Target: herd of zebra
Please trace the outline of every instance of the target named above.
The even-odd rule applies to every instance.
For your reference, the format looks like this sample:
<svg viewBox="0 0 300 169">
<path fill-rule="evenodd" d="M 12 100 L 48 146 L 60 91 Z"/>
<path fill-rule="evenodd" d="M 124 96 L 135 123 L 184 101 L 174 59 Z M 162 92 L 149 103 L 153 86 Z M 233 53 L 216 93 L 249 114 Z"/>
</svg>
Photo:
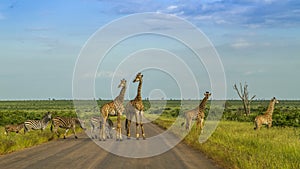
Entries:
<svg viewBox="0 0 300 169">
<path fill-rule="evenodd" d="M 51 121 L 51 125 L 50 129 L 51 131 L 56 133 L 59 138 L 60 134 L 58 131 L 58 127 L 59 128 L 65 129 L 64 138 L 65 140 L 67 133 L 71 128 L 73 132 L 76 139 L 78 138 L 76 134 L 76 130 L 75 129 L 77 124 L 80 128 L 86 130 L 84 121 L 80 120 L 79 118 L 67 117 L 59 117 L 59 116 L 52 118 L 52 113 L 48 112 L 39 120 L 26 120 L 25 122 L 18 124 L 10 124 L 5 126 L 5 133 L 3 134 L 8 135 L 10 131 L 11 132 L 19 133 L 23 128 L 24 130 L 24 134 L 30 131 L 31 130 L 39 130 L 43 131 L 48 125 Z M 97 138 L 96 130 L 101 128 L 102 124 L 100 117 L 96 116 L 94 116 L 90 118 L 89 122 L 90 122 L 91 135 L 92 139 Z M 113 127 L 113 123 L 108 117 L 105 130 L 108 139 L 109 139 L 113 138 L 113 134 L 112 132 L 114 128 Z"/>
<path fill-rule="evenodd" d="M 3 134 L 8 135 L 10 131 L 11 132 L 20 133 L 18 132 L 24 128 L 24 134 L 25 134 L 31 130 L 41 130 L 41 131 L 45 130 L 50 121 L 51 125 L 50 129 L 51 131 L 56 133 L 59 138 L 60 134 L 57 129 L 60 128 L 65 129 L 64 138 L 65 140 L 67 132 L 71 129 L 72 129 L 76 139 L 77 137 L 75 128 L 77 124 L 79 127 L 85 130 L 85 126 L 83 120 L 82 122 L 79 118 L 67 117 L 59 117 L 59 116 L 52 118 L 52 116 L 51 112 L 47 112 L 40 120 L 26 120 L 25 122 L 18 124 L 10 124 L 5 126 L 5 133 Z M 91 122 L 92 124 L 92 119 Z"/>
</svg>

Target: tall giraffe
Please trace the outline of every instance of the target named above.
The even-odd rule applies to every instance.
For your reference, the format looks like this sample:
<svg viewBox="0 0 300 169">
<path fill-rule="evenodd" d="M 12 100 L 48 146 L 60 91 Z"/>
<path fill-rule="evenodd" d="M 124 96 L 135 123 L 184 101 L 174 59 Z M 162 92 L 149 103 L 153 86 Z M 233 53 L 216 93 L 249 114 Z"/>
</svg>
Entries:
<svg viewBox="0 0 300 169">
<path fill-rule="evenodd" d="M 186 129 L 190 131 L 192 120 L 195 119 L 197 120 L 197 125 L 198 129 L 200 127 L 201 131 L 203 129 L 203 125 L 205 114 L 205 107 L 208 100 L 211 95 L 211 93 L 208 92 L 204 93 L 204 97 L 198 107 L 195 108 L 191 110 L 185 112 L 186 125 Z M 183 126 L 184 125 L 184 121 L 181 125 Z"/>
<path fill-rule="evenodd" d="M 130 139 L 130 127 L 133 117 L 135 117 L 136 127 L 136 139 L 139 139 L 139 126 L 141 129 L 143 139 L 146 139 L 143 124 L 143 120 L 144 106 L 142 101 L 141 92 L 142 85 L 143 79 L 143 75 L 140 73 L 138 73 L 133 81 L 135 84 L 135 82 L 139 82 L 139 84 L 137 89 L 137 93 L 136 98 L 127 103 L 125 108 L 126 120 L 125 127 L 127 131 L 127 138 Z"/>
<path fill-rule="evenodd" d="M 254 123 L 255 121 L 255 126 L 254 128 L 255 130 L 260 129 L 260 128 L 263 124 L 268 126 L 269 129 L 272 125 L 272 116 L 274 109 L 276 103 L 280 103 L 279 102 L 275 97 L 273 97 L 270 102 L 267 110 L 263 115 L 259 115 L 256 117 Z"/>
<path fill-rule="evenodd" d="M 106 122 L 109 115 L 116 115 L 118 116 L 117 121 L 117 139 L 118 139 L 122 140 L 121 127 L 121 120 L 120 116 L 121 116 L 124 110 L 123 101 L 124 103 L 124 97 L 126 89 L 126 80 L 124 79 L 122 79 L 118 87 L 118 88 L 122 87 L 122 88 L 119 95 L 112 101 L 103 105 L 100 110 L 101 116 L 102 126 L 100 130 L 100 136 L 99 140 L 103 139 L 105 142 L 106 138 Z"/>
</svg>

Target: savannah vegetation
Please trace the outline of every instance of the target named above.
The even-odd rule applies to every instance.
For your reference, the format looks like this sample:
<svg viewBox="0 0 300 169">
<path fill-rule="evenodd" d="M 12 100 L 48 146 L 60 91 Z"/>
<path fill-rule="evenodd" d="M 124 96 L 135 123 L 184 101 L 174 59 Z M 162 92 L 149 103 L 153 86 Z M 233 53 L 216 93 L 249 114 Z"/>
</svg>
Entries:
<svg viewBox="0 0 300 169">
<path fill-rule="evenodd" d="M 61 100 L 56 101 L 52 100 L 44 100 L 42 101 L 0 101 L 0 155 L 9 153 L 15 151 L 30 147 L 47 142 L 51 140 L 57 139 L 57 136 L 50 131 L 50 127 L 51 123 L 50 122 L 44 131 L 38 130 L 32 130 L 24 135 L 24 128 L 19 133 L 9 132 L 7 136 L 3 133 L 5 132 L 4 126 L 8 124 L 17 124 L 22 123 L 28 119 L 35 120 L 39 120 L 43 117 L 46 112 L 52 112 L 52 117 L 59 116 L 71 117 L 75 117 L 77 115 L 73 109 L 73 101 Z M 65 130 L 59 130 L 62 136 Z M 73 133 L 69 131 L 69 135 Z M 80 131 L 80 129 L 77 130 Z"/>
<path fill-rule="evenodd" d="M 199 130 L 196 130 L 196 126 L 195 124 L 187 136 L 186 135 L 183 141 L 187 144 L 205 153 L 210 158 L 217 162 L 221 166 L 225 168 L 255 169 L 268 168 L 276 168 L 280 169 L 285 168 L 300 168 L 300 130 L 299 126 L 300 112 L 299 101 L 288 101 L 280 100 L 278 105 L 276 104 L 273 115 L 273 126 L 269 130 L 265 127 L 258 131 L 255 131 L 253 122 L 256 116 L 265 112 L 269 104 L 269 100 L 253 100 L 251 104 L 251 114 L 246 115 L 241 101 L 235 100 L 230 100 L 225 102 L 225 107 L 222 119 L 217 128 L 210 138 L 204 143 L 202 144 L 198 142 L 199 136 Z M 176 135 L 181 135 L 185 129 L 184 126 L 174 123 L 176 118 L 181 118 L 181 113 L 178 108 L 179 102 L 173 101 L 167 104 L 167 105 L 159 116 L 155 115 L 155 111 L 151 111 L 147 114 L 148 118 L 153 119 L 155 123 L 166 129 L 173 125 L 177 126 L 176 130 L 172 130 Z M 190 105 L 192 109 L 194 105 L 197 106 L 197 101 L 192 105 Z M 210 106 L 208 104 L 206 114 Z M 215 107 L 211 109 L 219 109 Z"/>
<path fill-rule="evenodd" d="M 276 104 L 273 115 L 273 126 L 269 129 L 264 127 L 259 131 L 253 130 L 254 126 L 253 120 L 256 116 L 265 112 L 269 104 L 269 100 L 253 100 L 251 103 L 251 113 L 246 116 L 241 101 L 237 100 L 230 100 L 225 102 L 225 107 L 222 119 L 213 135 L 205 143 L 201 144 L 198 142 L 199 132 L 193 127 L 190 133 L 185 137 L 184 142 L 189 145 L 203 152 L 209 157 L 225 168 L 300 168 L 300 131 L 299 127 L 300 113 L 299 101 L 279 100 L 280 104 Z M 44 114 L 48 111 L 52 112 L 52 117 L 58 116 L 75 117 L 76 113 L 74 109 L 73 102 L 69 100 L 45 100 L 41 101 L 0 101 L 0 154 L 5 154 L 14 151 L 46 142 L 57 138 L 54 134 L 50 132 L 50 125 L 43 131 L 31 131 L 24 135 L 22 129 L 21 133 L 9 133 L 9 136 L 4 135 L 4 126 L 7 124 L 17 124 L 23 122 L 28 119 L 41 119 Z M 144 100 L 145 110 L 145 116 L 162 127 L 167 128 L 173 124 L 176 118 L 180 118 L 184 122 L 182 115 L 184 111 L 194 108 L 199 104 L 199 101 L 184 101 L 185 107 L 180 109 L 181 101 L 174 100 L 164 101 L 150 101 Z M 92 116 L 97 115 L 91 106 L 82 109 L 84 117 L 86 120 Z M 180 135 L 186 128 L 176 123 L 178 130 L 173 132 Z M 109 101 L 101 100 L 97 100 L 99 107 Z M 206 114 L 210 108 L 209 102 L 206 108 Z M 164 107 L 160 106 L 163 102 L 167 102 Z M 218 109 L 218 107 L 214 107 L 210 109 Z M 116 120 L 114 116 L 111 120 Z"/>
</svg>

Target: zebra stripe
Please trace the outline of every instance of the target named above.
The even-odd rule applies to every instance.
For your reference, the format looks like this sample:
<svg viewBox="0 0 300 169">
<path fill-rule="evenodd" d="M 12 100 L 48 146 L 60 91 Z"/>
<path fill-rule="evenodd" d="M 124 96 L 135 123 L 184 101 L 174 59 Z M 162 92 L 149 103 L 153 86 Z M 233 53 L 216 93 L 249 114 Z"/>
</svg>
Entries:
<svg viewBox="0 0 300 169">
<path fill-rule="evenodd" d="M 46 127 L 48 123 L 51 119 L 51 113 L 49 112 L 47 112 L 43 117 L 41 120 L 28 120 L 24 122 L 24 133 L 28 132 L 32 129 L 33 130 L 44 130 Z"/>
<path fill-rule="evenodd" d="M 100 117 L 98 116 L 94 116 L 90 118 L 90 123 L 91 135 L 92 139 L 97 139 L 96 129 L 101 129 L 102 127 L 102 122 Z M 108 117 L 107 119 L 106 128 L 106 132 L 105 130 L 108 139 L 113 138 L 112 129 L 113 131 L 113 123 Z"/>
<path fill-rule="evenodd" d="M 70 128 L 71 129 L 72 129 L 76 139 L 78 138 L 76 134 L 75 128 L 77 123 L 81 128 L 85 130 L 84 123 L 85 122 L 81 122 L 78 118 L 64 117 L 56 117 L 52 119 L 51 131 L 53 131 L 53 127 L 55 132 L 59 138 L 60 134 L 58 131 L 58 127 L 59 128 L 67 129 L 66 130 L 64 134 L 64 140 L 66 137 L 66 135 Z"/>
</svg>

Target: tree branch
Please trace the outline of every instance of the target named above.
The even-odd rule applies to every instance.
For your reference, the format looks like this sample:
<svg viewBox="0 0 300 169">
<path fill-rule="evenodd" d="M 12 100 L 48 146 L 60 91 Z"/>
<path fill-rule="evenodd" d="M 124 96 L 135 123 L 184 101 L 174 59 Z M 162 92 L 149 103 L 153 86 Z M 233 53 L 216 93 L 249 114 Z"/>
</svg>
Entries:
<svg viewBox="0 0 300 169">
<path fill-rule="evenodd" d="M 237 84 L 234 84 L 234 88 L 237 92 L 240 98 L 243 100 L 243 98 L 240 93 L 236 85 Z"/>
</svg>

